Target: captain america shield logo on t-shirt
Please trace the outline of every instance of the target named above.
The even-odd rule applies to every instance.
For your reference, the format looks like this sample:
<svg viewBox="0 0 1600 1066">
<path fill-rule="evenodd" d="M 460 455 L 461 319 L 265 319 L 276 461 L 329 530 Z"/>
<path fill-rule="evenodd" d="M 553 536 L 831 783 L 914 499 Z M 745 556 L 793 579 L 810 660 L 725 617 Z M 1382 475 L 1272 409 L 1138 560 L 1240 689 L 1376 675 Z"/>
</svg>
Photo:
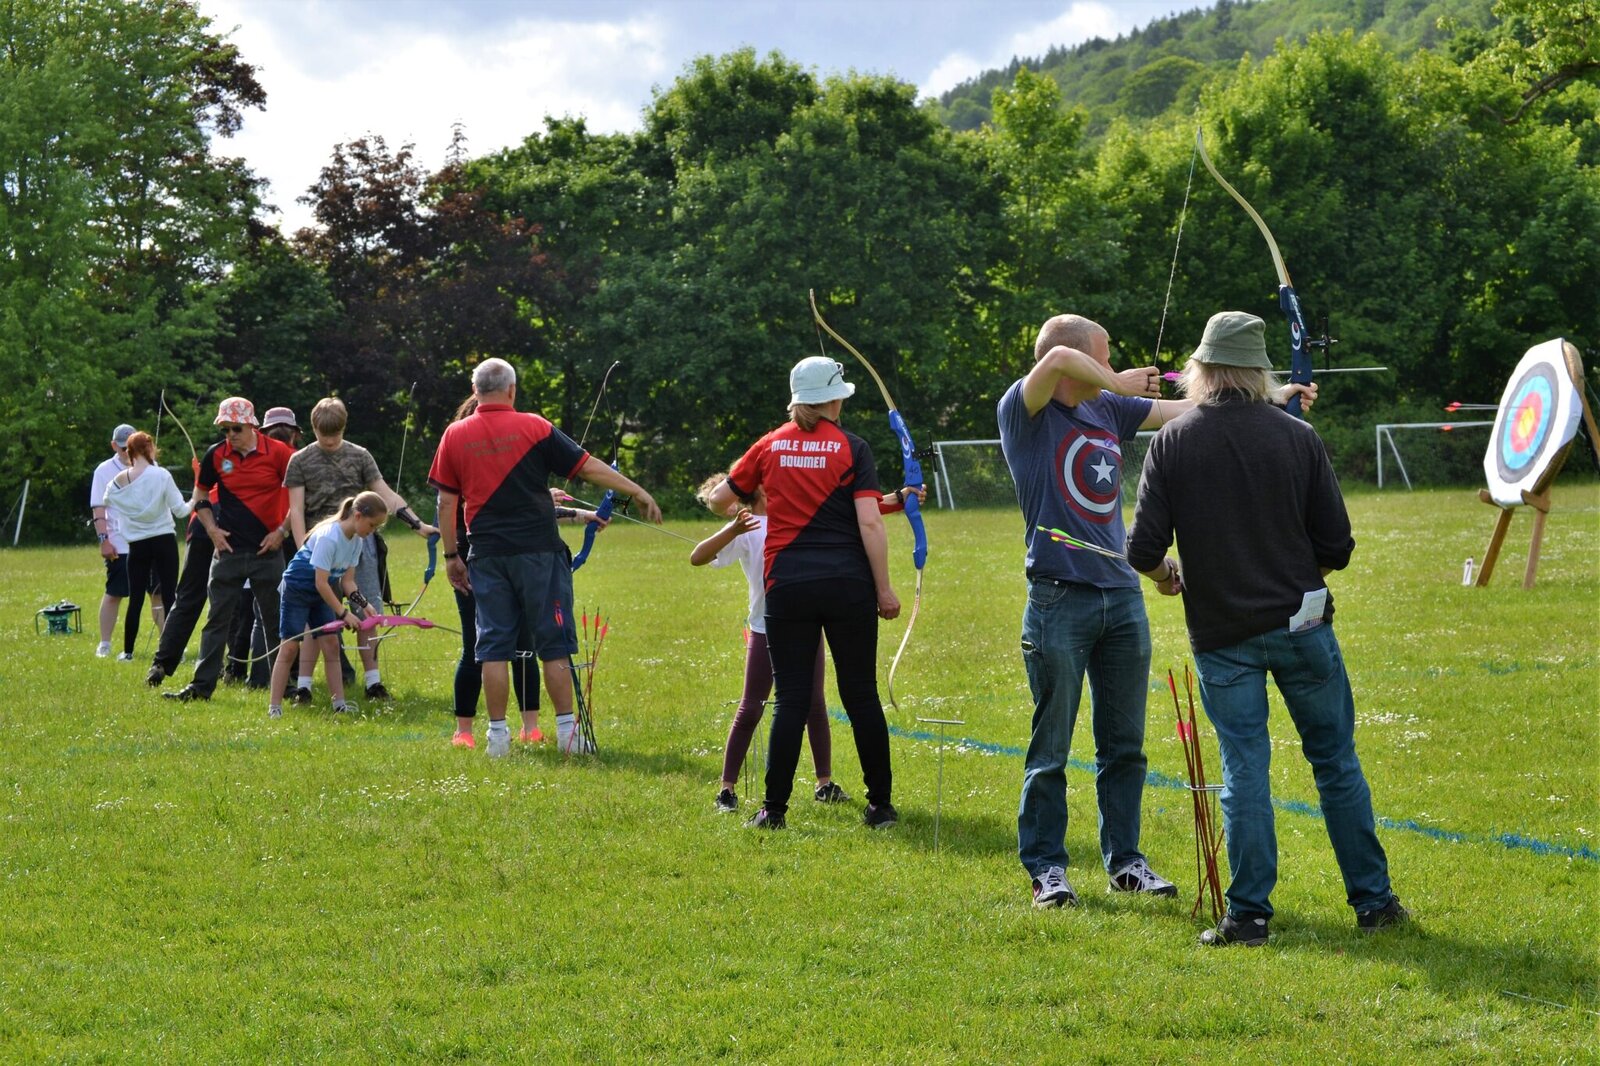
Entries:
<svg viewBox="0 0 1600 1066">
<path fill-rule="evenodd" d="M 1058 451 L 1056 469 L 1059 489 L 1068 506 L 1078 515 L 1095 524 L 1107 524 L 1118 513 L 1122 466 L 1122 458 L 1118 441 L 1112 434 L 1102 431 L 1084 431 L 1074 429 L 1065 436 Z"/>
</svg>

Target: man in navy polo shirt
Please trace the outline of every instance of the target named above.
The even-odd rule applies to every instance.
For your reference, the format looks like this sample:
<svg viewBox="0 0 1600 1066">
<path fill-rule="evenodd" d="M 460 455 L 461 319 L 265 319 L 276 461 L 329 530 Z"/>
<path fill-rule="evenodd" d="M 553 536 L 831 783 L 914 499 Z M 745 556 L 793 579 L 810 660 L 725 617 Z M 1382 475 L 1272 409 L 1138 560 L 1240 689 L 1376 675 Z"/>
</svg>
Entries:
<svg viewBox="0 0 1600 1066">
<path fill-rule="evenodd" d="M 203 455 L 193 497 L 195 514 L 214 548 L 208 584 L 209 614 L 201 635 L 200 658 L 191 684 L 165 697 L 184 701 L 210 699 L 222 671 L 230 627 L 245 581 L 249 581 L 263 619 L 279 618 L 279 585 L 285 563 L 280 548 L 287 531 L 288 497 L 282 483 L 293 448 L 258 431 L 253 405 L 245 398 L 231 397 L 221 402 L 215 422 L 225 435 Z"/>
<path fill-rule="evenodd" d="M 577 651 L 569 554 L 557 531 L 548 477 L 577 478 L 633 497 L 646 519 L 659 524 L 662 515 L 653 498 L 638 485 L 589 454 L 540 415 L 515 412 L 516 372 L 507 361 L 491 357 L 475 367 L 471 380 L 478 403 L 475 413 L 450 425 L 441 438 L 428 479 L 439 491 L 439 530 L 450 584 L 475 596 L 477 632 L 476 658 L 482 665 L 483 691 L 490 719 L 487 754 L 496 758 L 509 752 L 509 732 L 505 721 L 510 677 L 509 662 L 516 650 L 518 633 L 524 626 L 531 632 L 557 719 L 557 744 L 568 753 L 588 752 L 581 733 L 574 733 L 572 678 L 566 660 Z M 457 504 L 459 499 L 470 536 L 469 561 L 457 555 Z"/>
</svg>

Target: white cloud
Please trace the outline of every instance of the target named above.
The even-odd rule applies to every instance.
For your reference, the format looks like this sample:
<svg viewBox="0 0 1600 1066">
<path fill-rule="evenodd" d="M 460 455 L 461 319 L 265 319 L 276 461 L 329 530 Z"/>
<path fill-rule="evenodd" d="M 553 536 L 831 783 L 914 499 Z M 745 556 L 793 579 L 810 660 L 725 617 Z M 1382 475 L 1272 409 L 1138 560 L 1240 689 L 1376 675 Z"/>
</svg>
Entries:
<svg viewBox="0 0 1600 1066">
<path fill-rule="evenodd" d="M 478 156 L 517 143 L 542 128 L 545 115 L 582 115 L 596 132 L 636 128 L 649 88 L 669 71 L 665 26 L 651 17 L 589 22 L 524 19 L 495 26 L 488 32 L 446 34 L 397 25 L 336 24 L 350 8 L 289 8 L 293 24 L 274 24 L 272 5 L 251 5 L 245 0 L 204 0 L 218 32 L 240 27 L 232 36 L 247 62 L 255 64 L 268 97 L 267 111 L 248 113 L 240 134 L 216 146 L 219 153 L 242 156 L 272 185 L 265 198 L 281 211 L 280 224 L 287 233 L 310 222 L 309 210 L 296 203 L 330 157 L 332 146 L 369 133 L 381 134 L 392 149 L 414 142 L 418 163 L 431 170 L 442 164 L 453 122 L 463 122 L 471 153 Z"/>
<path fill-rule="evenodd" d="M 937 96 L 987 70 L 1003 68 L 1014 58 L 1042 57 L 1050 48 L 1060 46 L 1069 47 L 1097 37 L 1112 39 L 1138 25 L 1134 10 L 1092 0 L 1078 0 L 1053 19 L 1026 27 L 997 42 L 987 55 L 978 58 L 965 51 L 949 53 L 940 59 L 919 86 L 919 94 L 924 97 Z"/>
</svg>

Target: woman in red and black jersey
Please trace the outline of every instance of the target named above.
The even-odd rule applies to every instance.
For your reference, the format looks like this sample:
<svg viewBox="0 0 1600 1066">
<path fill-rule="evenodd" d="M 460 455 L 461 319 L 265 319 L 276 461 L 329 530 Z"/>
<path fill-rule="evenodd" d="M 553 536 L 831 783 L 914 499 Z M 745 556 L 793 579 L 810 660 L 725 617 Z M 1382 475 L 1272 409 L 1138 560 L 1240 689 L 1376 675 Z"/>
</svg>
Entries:
<svg viewBox="0 0 1600 1066">
<path fill-rule="evenodd" d="M 892 779 L 888 733 L 876 685 L 877 622 L 898 617 L 901 605 L 889 581 L 886 532 L 880 514 L 881 493 L 871 450 L 864 440 L 838 426 L 842 401 L 855 392 L 838 362 L 815 356 L 799 362 L 791 371 L 791 420 L 758 440 L 734 465 L 727 480 L 706 501 L 715 509 L 724 509 L 738 498 L 748 502 L 759 488 L 766 490 L 768 527 L 764 559 L 767 638 L 777 696 L 765 786 L 765 804 L 747 824 L 761 828 L 783 828 L 812 695 L 814 665 L 819 636 L 826 636 L 844 709 L 850 720 L 866 786 L 865 823 L 874 829 L 893 825 L 898 817 L 891 801 Z"/>
</svg>

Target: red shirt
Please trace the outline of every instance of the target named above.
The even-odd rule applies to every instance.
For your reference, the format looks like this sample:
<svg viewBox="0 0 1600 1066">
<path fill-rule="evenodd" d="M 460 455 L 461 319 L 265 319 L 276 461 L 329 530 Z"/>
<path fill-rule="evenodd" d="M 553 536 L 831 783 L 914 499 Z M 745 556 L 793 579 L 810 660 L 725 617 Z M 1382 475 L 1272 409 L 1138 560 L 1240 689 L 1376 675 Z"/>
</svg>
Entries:
<svg viewBox="0 0 1600 1066">
<path fill-rule="evenodd" d="M 229 547 L 235 553 L 255 553 L 271 530 L 282 526 L 288 512 L 288 493 L 283 484 L 289 459 L 295 451 L 289 446 L 258 431 L 254 448 L 248 452 L 239 452 L 227 438 L 210 447 L 201 460 L 198 483 L 207 489 L 217 526 L 230 534 Z"/>
<path fill-rule="evenodd" d="M 474 414 L 450 425 L 442 436 L 429 475 L 429 482 L 440 490 L 460 495 L 470 538 L 471 558 L 566 550 L 557 531 L 548 485 L 551 474 L 572 479 L 587 460 L 589 454 L 540 415 L 516 412 L 509 404 L 481 403 Z"/>
<path fill-rule="evenodd" d="M 790 582 L 831 579 L 873 579 L 861 537 L 854 501 L 859 498 L 878 499 L 881 495 L 871 449 L 863 439 L 824 419 L 809 433 L 791 421 L 763 436 L 742 456 L 730 471 L 729 483 L 738 495 L 747 499 L 760 487 L 766 491 L 768 520 L 764 568 L 767 589 Z"/>
</svg>

